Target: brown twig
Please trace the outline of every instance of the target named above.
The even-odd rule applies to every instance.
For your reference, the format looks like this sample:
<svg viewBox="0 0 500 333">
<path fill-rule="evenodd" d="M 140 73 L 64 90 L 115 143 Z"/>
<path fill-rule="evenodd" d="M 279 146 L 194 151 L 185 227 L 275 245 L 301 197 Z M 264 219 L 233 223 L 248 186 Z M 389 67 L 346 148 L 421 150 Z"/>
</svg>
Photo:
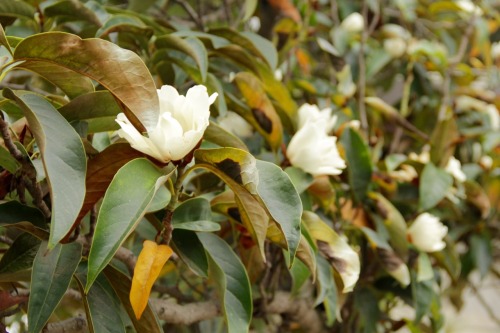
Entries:
<svg viewBox="0 0 500 333">
<path fill-rule="evenodd" d="M 32 196 L 34 204 L 39 208 L 46 218 L 50 218 L 51 214 L 50 210 L 43 200 L 43 192 L 36 180 L 36 170 L 28 158 L 24 156 L 22 152 L 16 146 L 11 137 L 8 123 L 0 116 L 0 132 L 4 141 L 4 143 L 9 152 L 21 165 L 21 180 Z"/>
<path fill-rule="evenodd" d="M 124 263 L 126 266 L 131 276 L 133 276 L 133 273 L 136 265 L 137 259 L 133 252 L 128 249 L 124 247 L 120 247 L 116 253 L 115 252 L 114 258 Z"/>
<path fill-rule="evenodd" d="M 162 243 L 169 244 L 172 236 L 173 227 L 172 226 L 172 221 L 173 213 L 177 204 L 182 187 L 183 175 L 184 171 L 184 167 L 178 167 L 177 172 L 177 176 L 175 184 L 173 188 L 173 192 L 169 204 L 167 205 L 165 215 L 162 221 L 163 228 L 157 237 L 157 242 Z"/>
</svg>

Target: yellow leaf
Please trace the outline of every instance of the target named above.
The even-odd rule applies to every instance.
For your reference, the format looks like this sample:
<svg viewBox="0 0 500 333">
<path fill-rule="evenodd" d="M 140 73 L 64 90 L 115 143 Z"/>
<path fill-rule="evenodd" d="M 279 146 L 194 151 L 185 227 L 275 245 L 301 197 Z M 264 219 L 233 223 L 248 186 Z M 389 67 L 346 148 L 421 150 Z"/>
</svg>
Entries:
<svg viewBox="0 0 500 333">
<path fill-rule="evenodd" d="M 139 320 L 148 302 L 149 296 L 153 285 L 160 273 L 162 268 L 174 251 L 167 245 L 159 245 L 155 242 L 149 240 L 145 240 L 143 245 L 143 249 L 139 255 L 134 272 L 130 294 L 130 302 L 137 319 Z"/>
</svg>

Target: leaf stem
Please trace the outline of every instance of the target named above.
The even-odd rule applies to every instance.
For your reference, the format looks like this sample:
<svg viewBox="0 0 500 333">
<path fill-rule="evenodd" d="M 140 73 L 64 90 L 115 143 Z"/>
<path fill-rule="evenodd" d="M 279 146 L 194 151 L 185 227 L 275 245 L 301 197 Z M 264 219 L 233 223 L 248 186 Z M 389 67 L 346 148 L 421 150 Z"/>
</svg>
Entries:
<svg viewBox="0 0 500 333">
<path fill-rule="evenodd" d="M 184 178 L 183 176 L 184 172 L 184 168 L 180 166 L 177 170 L 177 177 L 173 189 L 172 195 L 169 204 L 167 205 L 165 215 L 162 221 L 163 228 L 157 237 L 157 242 L 162 243 L 169 244 L 172 237 L 172 230 L 173 232 L 172 221 L 173 213 L 178 202 L 178 199 L 182 189 L 182 185 Z"/>
</svg>

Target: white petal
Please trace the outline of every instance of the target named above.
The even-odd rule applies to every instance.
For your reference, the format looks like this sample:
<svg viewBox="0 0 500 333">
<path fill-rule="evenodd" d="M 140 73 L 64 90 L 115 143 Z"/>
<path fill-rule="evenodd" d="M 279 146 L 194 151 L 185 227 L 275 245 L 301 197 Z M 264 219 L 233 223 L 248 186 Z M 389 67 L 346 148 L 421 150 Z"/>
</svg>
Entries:
<svg viewBox="0 0 500 333">
<path fill-rule="evenodd" d="M 287 155 L 292 165 L 296 166 L 313 175 L 339 175 L 345 167 L 345 162 L 339 155 L 336 145 L 336 138 L 332 136 L 327 136 L 321 126 L 311 122 L 307 122 L 305 126 L 300 129 L 292 138 L 288 146 Z"/>
<path fill-rule="evenodd" d="M 413 223 L 408 229 L 408 234 L 412 243 L 420 250 L 426 252 L 434 252 L 442 250 L 447 245 L 443 240 L 448 231 L 448 228 L 440 222 L 439 218 L 428 213 L 422 213 L 417 217 Z"/>
<path fill-rule="evenodd" d="M 124 114 L 121 113 L 117 115 L 116 122 L 120 125 L 121 129 L 117 132 L 119 136 L 127 140 L 131 145 L 135 149 L 153 157 L 159 160 L 164 162 L 168 162 L 170 160 L 165 160 L 153 142 L 149 138 L 145 137 L 135 128 Z"/>
</svg>

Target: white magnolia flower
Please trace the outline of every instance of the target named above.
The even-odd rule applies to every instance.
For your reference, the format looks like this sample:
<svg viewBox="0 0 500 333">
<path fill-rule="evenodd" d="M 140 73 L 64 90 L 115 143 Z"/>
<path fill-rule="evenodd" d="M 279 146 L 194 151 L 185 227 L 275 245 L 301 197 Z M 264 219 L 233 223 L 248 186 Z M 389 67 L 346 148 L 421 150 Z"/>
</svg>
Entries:
<svg viewBox="0 0 500 333">
<path fill-rule="evenodd" d="M 234 112 L 228 111 L 224 117 L 219 118 L 218 122 L 221 127 L 230 132 L 238 136 L 243 138 L 247 138 L 253 135 L 253 127 L 243 118 Z"/>
<path fill-rule="evenodd" d="M 477 16 L 482 14 L 483 12 L 481 8 L 476 5 L 470 0 L 460 0 L 456 2 L 456 3 L 460 9 L 464 12 L 471 14 L 473 14 Z"/>
<path fill-rule="evenodd" d="M 386 52 L 394 58 L 399 58 L 405 54 L 407 46 L 405 40 L 399 37 L 392 37 L 394 38 L 389 38 L 384 40 L 384 48 Z"/>
<path fill-rule="evenodd" d="M 448 173 L 449 173 L 456 179 L 460 182 L 464 182 L 466 180 L 466 176 L 464 172 L 463 172 L 461 168 L 461 164 L 459 160 L 452 156 L 451 156 L 449 160 L 445 169 Z"/>
<path fill-rule="evenodd" d="M 427 146 L 426 146 L 419 155 L 413 152 L 410 152 L 410 154 L 408 156 L 410 160 L 413 160 L 421 163 L 424 164 L 428 163 L 430 160 L 430 154 L 428 150 L 427 151 Z"/>
<path fill-rule="evenodd" d="M 130 143 L 133 148 L 153 157 L 160 161 L 165 162 L 180 160 L 193 150 L 202 138 L 205 130 L 209 124 L 209 106 L 216 100 L 217 92 L 208 97 L 206 86 L 198 85 L 190 88 L 185 96 L 179 95 L 177 91 L 174 87 L 165 85 L 161 89 L 157 90 L 160 104 L 160 113 L 158 122 L 154 130 L 147 132 L 148 136 L 143 136 L 132 124 L 123 113 L 118 114 L 116 121 L 122 128 L 117 132 L 120 137 L 124 138 Z"/>
<path fill-rule="evenodd" d="M 353 12 L 353 13 L 349 15 L 342 21 L 341 26 L 342 28 L 348 32 L 352 33 L 356 33 L 361 32 L 364 28 L 364 20 L 363 16 L 359 13 L 357 12 Z"/>
<path fill-rule="evenodd" d="M 479 163 L 483 168 L 484 168 L 488 170 L 493 166 L 493 160 L 490 156 L 486 155 L 484 155 L 480 158 Z"/>
<path fill-rule="evenodd" d="M 413 244 L 420 250 L 426 252 L 434 252 L 439 251 L 445 248 L 446 244 L 443 240 L 448 231 L 448 228 L 440 222 L 439 218 L 429 213 L 422 213 L 417 217 L 413 223 L 408 229 L 407 233 L 410 241 Z"/>
<path fill-rule="evenodd" d="M 305 122 L 311 121 L 316 123 L 324 128 L 325 133 L 328 133 L 332 131 L 337 119 L 337 115 L 332 115 L 332 108 L 325 108 L 320 110 L 317 105 L 312 105 L 306 103 L 301 106 L 298 111 L 298 129 L 301 129 L 307 123 Z"/>
<path fill-rule="evenodd" d="M 336 137 L 327 135 L 323 127 L 325 126 L 313 121 L 307 121 L 293 137 L 288 145 L 287 155 L 292 165 L 298 167 L 315 176 L 322 175 L 339 175 L 346 166 L 345 162 L 340 156 L 336 146 Z"/>
</svg>

